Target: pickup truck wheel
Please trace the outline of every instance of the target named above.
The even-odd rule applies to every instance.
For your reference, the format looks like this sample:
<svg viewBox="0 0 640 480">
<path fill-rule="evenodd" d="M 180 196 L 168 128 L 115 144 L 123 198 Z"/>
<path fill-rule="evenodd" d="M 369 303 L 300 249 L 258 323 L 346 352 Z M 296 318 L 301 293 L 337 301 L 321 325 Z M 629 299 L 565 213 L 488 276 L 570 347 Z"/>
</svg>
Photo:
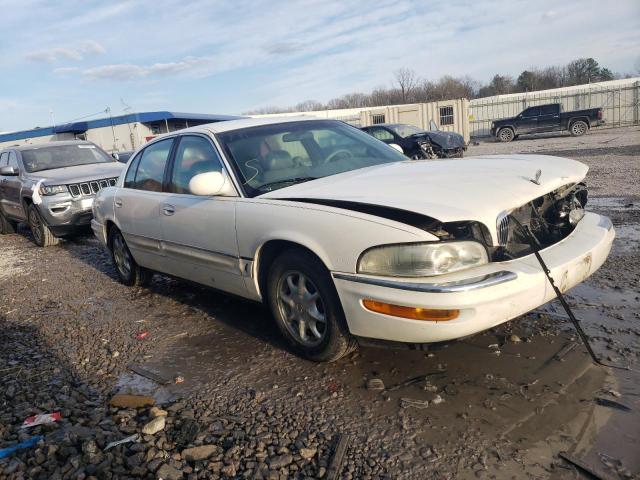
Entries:
<svg viewBox="0 0 640 480">
<path fill-rule="evenodd" d="M 292 350 L 301 356 L 311 360 L 321 362 L 337 360 L 355 349 L 357 345 L 355 340 L 348 331 L 344 314 L 338 295 L 329 273 L 322 263 L 312 256 L 302 251 L 292 249 L 281 254 L 273 263 L 268 274 L 267 287 L 268 302 L 279 329 Z"/>
<path fill-rule="evenodd" d="M 152 272 L 145 268 L 138 265 L 131 253 L 122 234 L 115 226 L 109 233 L 108 246 L 119 280 L 124 284 L 128 286 L 144 286 L 148 284 L 152 277 Z"/>
<path fill-rule="evenodd" d="M 17 226 L 17 222 L 11 221 L 0 211 L 0 234 L 4 235 L 7 234 L 12 234 L 16 232 Z"/>
<path fill-rule="evenodd" d="M 505 127 L 505 128 L 500 129 L 498 133 L 498 139 L 502 142 L 511 142 L 515 137 L 513 129 L 509 127 Z"/>
<path fill-rule="evenodd" d="M 60 241 L 51 231 L 49 227 L 42 218 L 35 204 L 31 204 L 28 208 L 28 222 L 36 245 L 43 247 L 47 247 L 57 245 Z"/>
<path fill-rule="evenodd" d="M 581 136 L 585 134 L 588 130 L 589 128 L 587 123 L 586 122 L 581 120 L 577 120 L 572 123 L 570 127 L 570 132 L 572 136 Z"/>
</svg>

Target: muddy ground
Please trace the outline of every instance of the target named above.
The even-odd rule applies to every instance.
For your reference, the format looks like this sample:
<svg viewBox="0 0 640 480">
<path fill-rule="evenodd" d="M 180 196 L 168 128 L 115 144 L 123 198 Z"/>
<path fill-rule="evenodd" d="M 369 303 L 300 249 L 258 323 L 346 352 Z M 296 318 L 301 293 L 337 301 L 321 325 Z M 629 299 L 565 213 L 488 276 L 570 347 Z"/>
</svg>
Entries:
<svg viewBox="0 0 640 480">
<path fill-rule="evenodd" d="M 603 478 L 640 478 L 640 158 L 640 128 L 598 130 L 582 138 L 559 136 L 518 140 L 510 144 L 484 143 L 471 147 L 467 155 L 522 152 L 548 153 L 577 159 L 589 164 L 590 209 L 611 216 L 618 233 L 610 258 L 600 271 L 568 295 L 602 359 L 633 369 L 621 370 L 594 367 L 557 302 L 489 331 L 434 351 L 405 351 L 365 348 L 334 364 L 315 364 L 291 355 L 284 347 L 263 307 L 157 274 L 149 289 L 128 288 L 118 283 L 109 258 L 89 235 L 45 250 L 34 246 L 26 229 L 0 239 L 0 450 L 41 434 L 39 443 L 0 460 L 0 478 L 330 478 L 338 435 L 349 440 L 344 463 L 335 478 L 582 478 L 582 473 L 558 455 L 563 451 L 597 471 Z M 165 428 L 151 435 L 141 432 L 153 415 L 149 408 L 109 407 L 109 400 L 117 393 L 150 394 L 166 413 Z M 61 412 L 60 422 L 21 430 L 25 417 L 45 412 Z M 387 388 L 383 391 L 366 389 L 368 379 L 381 378 Z M 137 441 L 106 449 L 108 443 L 138 433 Z"/>
</svg>

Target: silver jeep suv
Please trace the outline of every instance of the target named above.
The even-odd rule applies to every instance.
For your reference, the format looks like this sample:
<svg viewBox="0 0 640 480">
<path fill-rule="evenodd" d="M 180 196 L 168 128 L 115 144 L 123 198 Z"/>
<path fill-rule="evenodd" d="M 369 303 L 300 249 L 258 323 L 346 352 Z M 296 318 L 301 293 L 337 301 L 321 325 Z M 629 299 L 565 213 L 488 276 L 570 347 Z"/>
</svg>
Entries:
<svg viewBox="0 0 640 480">
<path fill-rule="evenodd" d="M 29 223 L 36 245 L 48 246 L 57 244 L 60 237 L 69 237 L 88 229 L 92 218 L 92 205 L 95 194 L 103 188 L 114 185 L 124 166 L 93 143 L 84 141 L 60 141 L 12 147 L 0 151 L 0 234 L 14 233 L 18 222 Z"/>
</svg>

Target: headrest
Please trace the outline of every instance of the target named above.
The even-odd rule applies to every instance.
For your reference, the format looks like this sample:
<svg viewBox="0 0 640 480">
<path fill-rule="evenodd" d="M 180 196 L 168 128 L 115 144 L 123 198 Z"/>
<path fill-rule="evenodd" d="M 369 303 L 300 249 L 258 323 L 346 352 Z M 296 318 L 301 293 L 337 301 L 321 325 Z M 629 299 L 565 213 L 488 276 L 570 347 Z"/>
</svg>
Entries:
<svg viewBox="0 0 640 480">
<path fill-rule="evenodd" d="M 292 168 L 296 166 L 295 165 L 291 156 L 287 151 L 283 150 L 273 150 L 267 154 L 262 163 L 265 170 L 269 171 Z"/>
</svg>

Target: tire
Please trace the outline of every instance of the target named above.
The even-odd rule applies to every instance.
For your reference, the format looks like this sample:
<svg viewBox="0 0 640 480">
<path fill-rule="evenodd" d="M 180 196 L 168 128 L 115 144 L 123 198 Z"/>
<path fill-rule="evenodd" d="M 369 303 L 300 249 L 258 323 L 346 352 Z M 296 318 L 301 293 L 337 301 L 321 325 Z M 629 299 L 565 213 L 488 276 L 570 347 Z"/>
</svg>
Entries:
<svg viewBox="0 0 640 480">
<path fill-rule="evenodd" d="M 17 222 L 9 220 L 0 210 L 0 235 L 12 234 L 16 232 L 17 226 Z"/>
<path fill-rule="evenodd" d="M 511 142 L 515 137 L 515 135 L 513 129 L 509 127 L 504 127 L 498 131 L 497 137 L 500 141 L 504 143 Z"/>
<path fill-rule="evenodd" d="M 55 236 L 40 214 L 36 205 L 30 204 L 27 209 L 29 226 L 33 235 L 34 243 L 41 247 L 48 247 L 57 245 L 59 243 L 60 239 Z"/>
<path fill-rule="evenodd" d="M 128 286 L 144 286 L 148 285 L 153 275 L 151 271 L 138 265 L 131 253 L 122 234 L 118 228 L 114 227 L 109 231 L 108 244 L 108 248 L 120 282 Z"/>
<path fill-rule="evenodd" d="M 580 120 L 576 120 L 570 125 L 569 130 L 572 136 L 581 136 L 585 134 L 589 129 L 589 128 L 588 124 L 584 121 Z"/>
<path fill-rule="evenodd" d="M 281 333 L 293 351 L 303 357 L 316 362 L 331 362 L 339 359 L 357 348 L 357 343 L 348 330 L 341 303 L 329 273 L 323 264 L 313 256 L 301 250 L 292 249 L 283 253 L 275 259 L 268 273 L 267 282 L 267 298 L 270 309 Z"/>
</svg>

